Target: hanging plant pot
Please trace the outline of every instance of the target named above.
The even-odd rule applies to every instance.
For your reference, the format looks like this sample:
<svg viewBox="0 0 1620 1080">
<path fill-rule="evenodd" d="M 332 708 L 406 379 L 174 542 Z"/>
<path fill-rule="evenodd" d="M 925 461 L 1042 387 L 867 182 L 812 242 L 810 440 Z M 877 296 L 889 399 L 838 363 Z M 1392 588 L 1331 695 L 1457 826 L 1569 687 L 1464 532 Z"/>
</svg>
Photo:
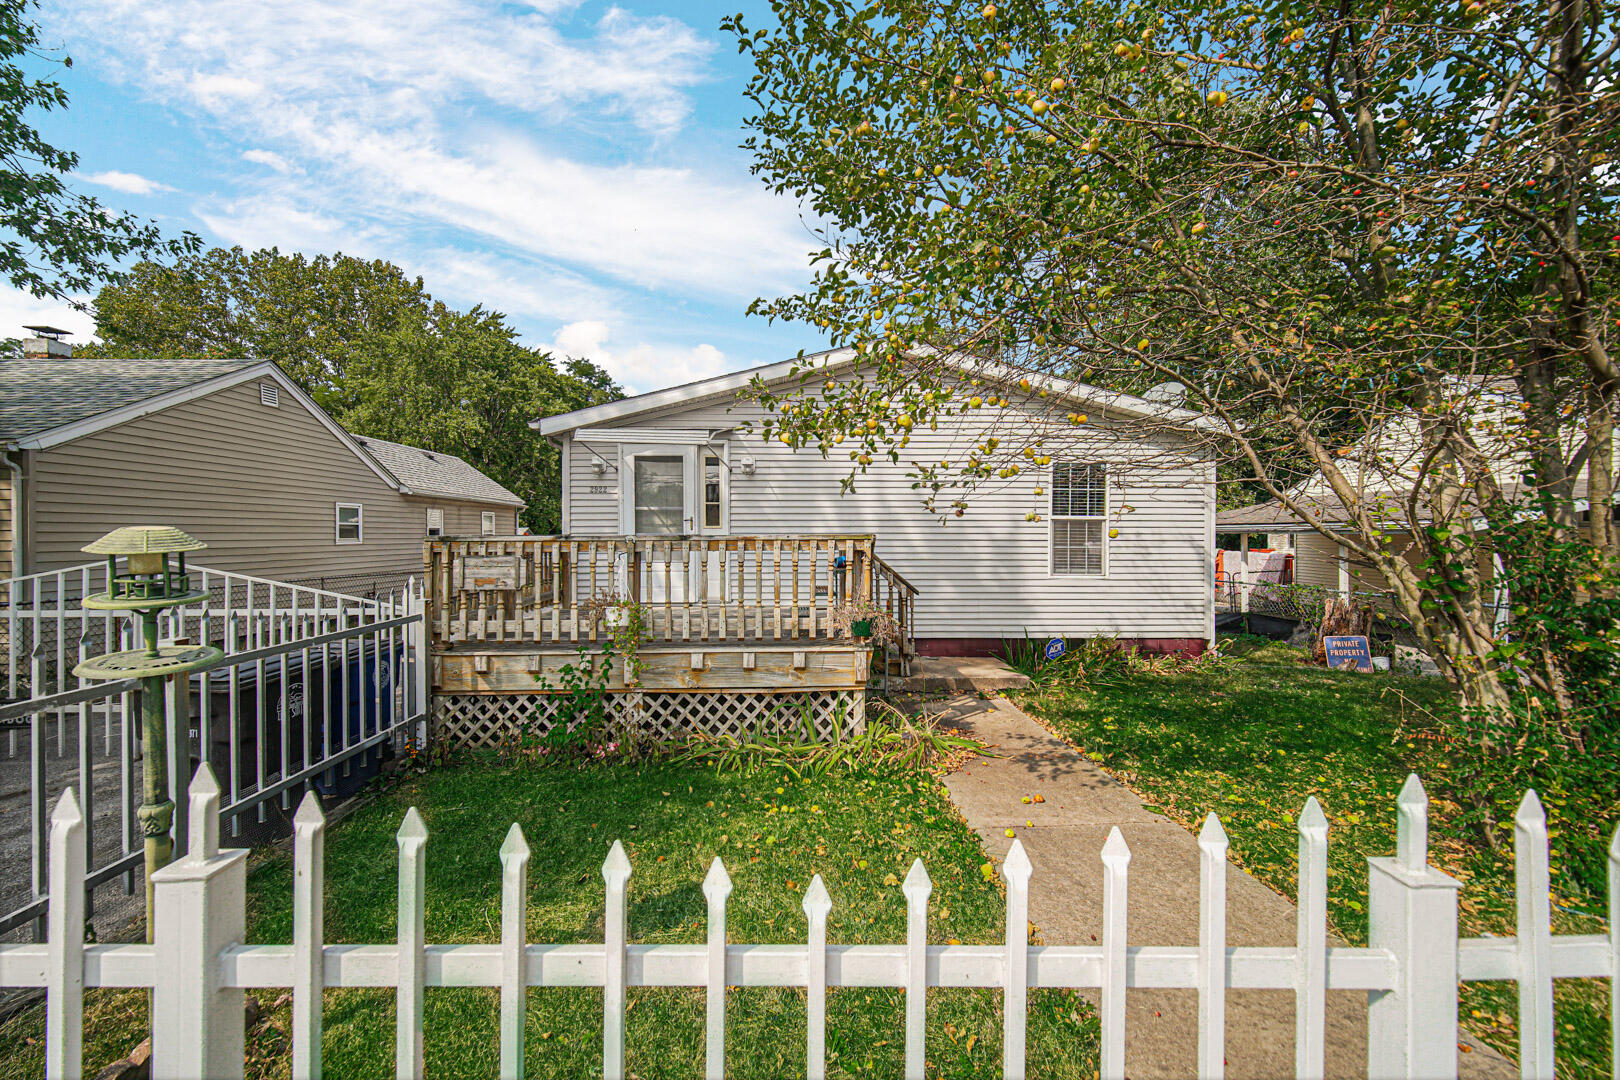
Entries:
<svg viewBox="0 0 1620 1080">
<path fill-rule="evenodd" d="M 857 619 L 850 622 L 850 630 L 852 637 L 862 639 L 870 637 L 872 632 L 872 619 Z"/>
<path fill-rule="evenodd" d="M 603 612 L 602 619 L 604 628 L 610 631 L 621 629 L 629 625 L 631 613 L 628 607 L 621 605 L 607 607 Z"/>
</svg>

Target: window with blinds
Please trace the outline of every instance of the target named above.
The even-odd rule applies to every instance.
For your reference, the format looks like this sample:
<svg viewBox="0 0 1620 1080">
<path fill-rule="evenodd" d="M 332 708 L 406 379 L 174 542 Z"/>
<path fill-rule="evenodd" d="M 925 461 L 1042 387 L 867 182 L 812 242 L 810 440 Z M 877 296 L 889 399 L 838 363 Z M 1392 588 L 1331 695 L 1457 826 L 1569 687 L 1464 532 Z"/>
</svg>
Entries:
<svg viewBox="0 0 1620 1080">
<path fill-rule="evenodd" d="M 1104 571 L 1106 534 L 1107 492 L 1106 468 L 1102 464 L 1060 463 L 1053 464 L 1050 516 L 1051 573 L 1059 575 L 1101 575 Z"/>
</svg>

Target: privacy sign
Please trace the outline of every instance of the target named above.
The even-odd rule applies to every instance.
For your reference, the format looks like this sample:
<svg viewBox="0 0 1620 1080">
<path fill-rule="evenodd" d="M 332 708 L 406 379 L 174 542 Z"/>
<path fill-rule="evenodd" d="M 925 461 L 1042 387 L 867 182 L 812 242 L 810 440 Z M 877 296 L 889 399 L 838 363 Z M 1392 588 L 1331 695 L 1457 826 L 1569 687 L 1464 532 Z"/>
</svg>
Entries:
<svg viewBox="0 0 1620 1080">
<path fill-rule="evenodd" d="M 1360 672 L 1372 672 L 1374 668 L 1372 662 L 1368 637 L 1360 635 L 1347 635 L 1343 636 L 1325 636 L 1323 640 L 1328 668 L 1336 669 L 1348 669 Z"/>
</svg>

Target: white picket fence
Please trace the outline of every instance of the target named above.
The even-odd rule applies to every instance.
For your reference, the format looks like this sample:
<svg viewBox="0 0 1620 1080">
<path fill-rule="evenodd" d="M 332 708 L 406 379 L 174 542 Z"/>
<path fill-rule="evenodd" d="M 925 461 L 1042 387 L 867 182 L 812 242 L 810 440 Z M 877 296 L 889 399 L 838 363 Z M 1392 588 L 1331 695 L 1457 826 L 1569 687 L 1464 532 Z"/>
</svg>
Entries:
<svg viewBox="0 0 1620 1080">
<path fill-rule="evenodd" d="M 296 815 L 293 945 L 245 945 L 246 850 L 219 850 L 219 788 L 205 765 L 190 786 L 191 838 L 185 857 L 156 874 L 156 945 L 83 945 L 84 822 L 71 789 L 53 811 L 49 935 L 46 944 L 0 946 L 0 985 L 46 987 L 48 1076 L 80 1076 L 83 991 L 86 986 L 153 987 L 153 1077 L 241 1077 L 245 989 L 292 988 L 292 1076 L 320 1076 L 323 987 L 394 987 L 397 994 L 396 1069 L 399 1077 L 423 1076 L 423 1000 L 426 987 L 499 987 L 500 1076 L 523 1076 L 526 987 L 603 987 L 603 1076 L 624 1077 L 626 989 L 634 985 L 706 989 L 706 1077 L 723 1078 L 726 1051 L 725 998 L 728 987 L 804 987 L 808 1021 L 807 1074 L 823 1078 L 827 987 L 897 987 L 905 989 L 905 1077 L 922 1080 L 925 1060 L 925 988 L 998 987 L 1004 996 L 1003 1076 L 1024 1076 L 1026 997 L 1029 988 L 1091 988 L 1100 990 L 1101 1077 L 1124 1078 L 1125 996 L 1131 988 L 1191 988 L 1199 993 L 1198 1075 L 1222 1077 L 1228 989 L 1283 989 L 1295 994 L 1297 1076 L 1324 1076 L 1326 991 L 1353 990 L 1369 994 L 1367 1067 L 1371 1077 L 1455 1077 L 1457 1069 L 1458 980 L 1508 980 L 1519 984 L 1520 1073 L 1535 1078 L 1554 1076 L 1553 983 L 1560 978 L 1615 978 L 1620 956 L 1620 832 L 1609 850 L 1610 934 L 1554 937 L 1550 924 L 1549 857 L 1545 815 L 1534 791 L 1526 794 L 1515 819 L 1518 913 L 1517 938 L 1457 939 L 1458 881 L 1427 865 L 1427 798 L 1414 775 L 1399 795 L 1397 855 L 1370 860 L 1370 945 L 1330 947 L 1326 932 L 1328 822 L 1313 798 L 1300 815 L 1298 937 L 1291 947 L 1227 947 L 1225 939 L 1226 834 L 1212 814 L 1200 834 L 1201 892 L 1198 947 L 1130 947 L 1125 914 L 1131 853 L 1117 827 L 1103 847 L 1104 902 L 1100 946 L 1028 946 L 1027 919 L 1031 863 L 1016 841 L 1002 867 L 1007 897 L 1004 946 L 931 945 L 925 937 L 931 881 L 919 859 L 904 880 L 908 930 L 903 945 L 836 945 L 825 940 L 832 899 L 817 875 L 802 901 L 809 928 L 805 944 L 730 944 L 725 930 L 730 878 L 717 857 L 702 887 L 708 906 L 707 941 L 700 945 L 629 945 L 625 907 L 632 866 L 616 841 L 602 867 L 606 897 L 603 944 L 544 945 L 525 940 L 530 849 L 515 823 L 500 849 L 503 906 L 499 942 L 434 946 L 424 941 L 426 827 L 413 807 L 398 832 L 398 940 L 392 944 L 331 945 L 323 939 L 324 820 L 316 799 L 307 798 Z"/>
</svg>

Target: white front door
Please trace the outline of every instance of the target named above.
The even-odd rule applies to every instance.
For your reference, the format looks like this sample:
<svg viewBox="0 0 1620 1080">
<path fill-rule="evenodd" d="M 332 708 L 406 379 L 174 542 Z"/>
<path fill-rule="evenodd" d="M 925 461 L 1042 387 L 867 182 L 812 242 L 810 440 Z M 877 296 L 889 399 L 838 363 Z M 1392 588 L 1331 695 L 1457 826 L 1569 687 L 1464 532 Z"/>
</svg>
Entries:
<svg viewBox="0 0 1620 1080">
<path fill-rule="evenodd" d="M 710 446 L 626 445 L 622 448 L 621 532 L 641 537 L 720 536 L 729 532 L 729 485 L 724 450 Z M 648 567 L 643 596 L 649 603 L 682 602 L 699 597 L 700 581 L 706 580 L 709 601 L 723 601 L 730 592 L 725 585 L 730 569 L 717 551 L 707 556 L 706 573 L 700 572 L 699 557 L 695 553 L 684 567 L 671 567 L 666 591 L 664 566 Z M 621 567 L 617 576 L 620 593 L 626 592 L 628 567 Z"/>
<path fill-rule="evenodd" d="M 699 513 L 697 448 L 663 445 L 626 445 L 622 453 L 623 482 L 621 486 L 621 532 L 640 537 L 679 537 L 695 533 Z M 642 597 L 648 603 L 683 602 L 692 594 L 693 569 L 671 569 L 666 597 L 665 575 L 662 567 L 644 568 L 646 588 Z M 627 566 L 620 566 L 616 575 L 620 595 L 628 595 Z"/>
</svg>

